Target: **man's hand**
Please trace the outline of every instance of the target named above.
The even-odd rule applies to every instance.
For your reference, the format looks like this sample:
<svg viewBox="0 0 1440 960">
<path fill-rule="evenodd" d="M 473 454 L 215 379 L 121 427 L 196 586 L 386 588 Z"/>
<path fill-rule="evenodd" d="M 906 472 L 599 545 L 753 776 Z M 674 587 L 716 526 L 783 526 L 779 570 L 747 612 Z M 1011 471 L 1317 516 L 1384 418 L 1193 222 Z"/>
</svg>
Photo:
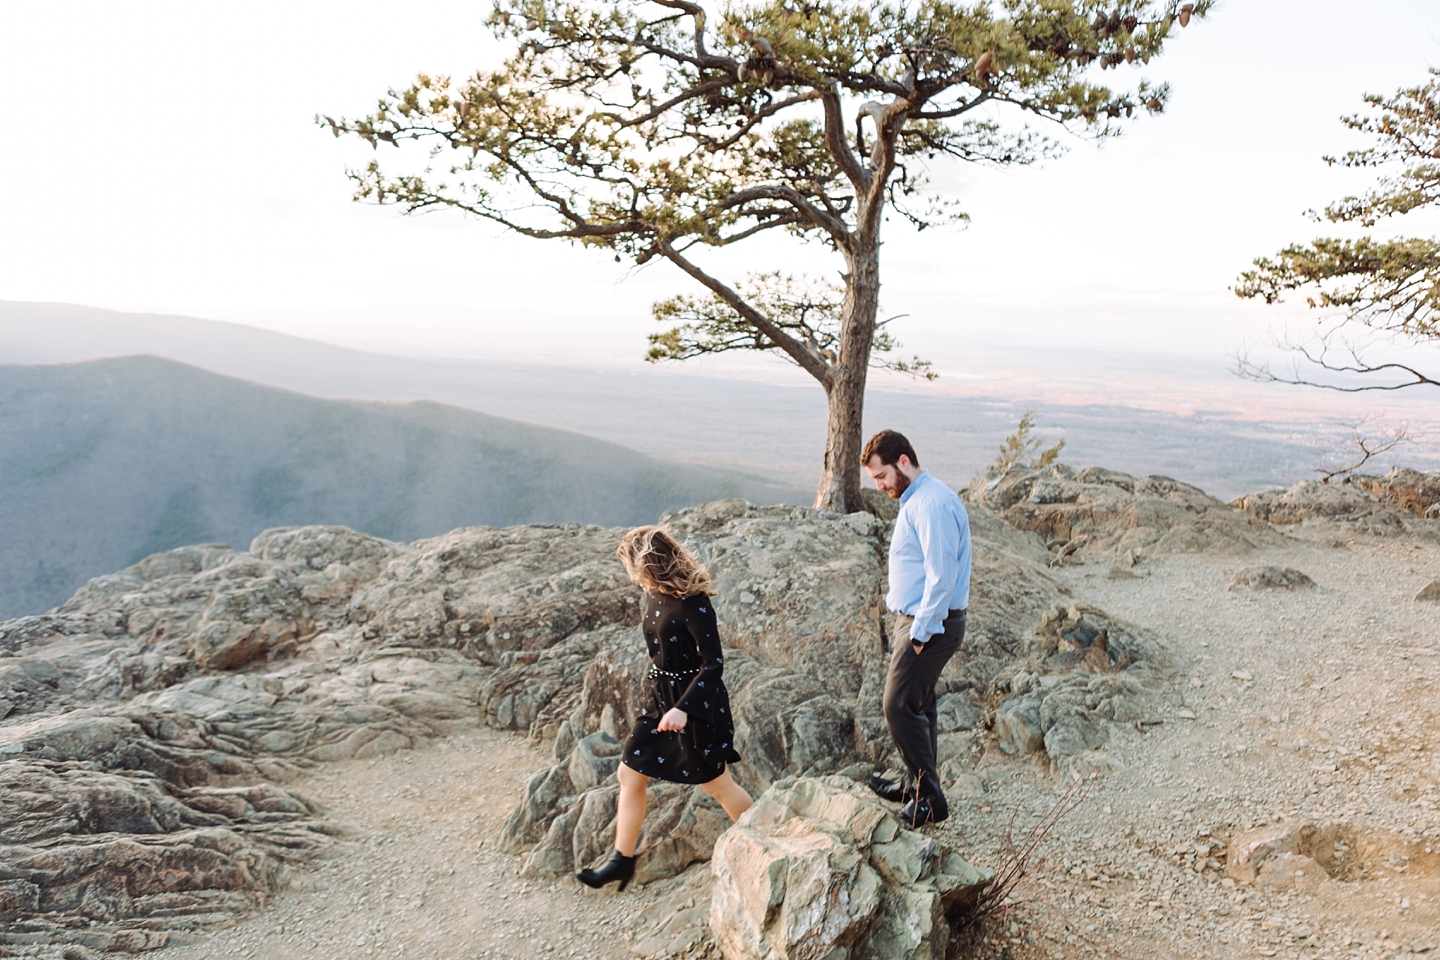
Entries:
<svg viewBox="0 0 1440 960">
<path fill-rule="evenodd" d="M 672 708 L 664 714 L 657 726 L 657 730 L 664 732 L 683 730 L 688 720 L 688 714 L 678 708 Z"/>
<path fill-rule="evenodd" d="M 924 649 L 924 645 L 919 643 L 912 642 L 912 646 L 915 654 L 917 656 L 921 655 Z"/>
</svg>

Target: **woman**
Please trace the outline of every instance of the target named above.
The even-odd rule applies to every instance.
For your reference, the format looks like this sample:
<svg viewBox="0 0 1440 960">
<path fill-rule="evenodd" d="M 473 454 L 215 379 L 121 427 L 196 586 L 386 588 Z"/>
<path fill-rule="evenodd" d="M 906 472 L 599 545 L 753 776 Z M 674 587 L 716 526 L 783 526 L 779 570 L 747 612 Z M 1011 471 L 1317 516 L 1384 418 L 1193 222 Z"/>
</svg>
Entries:
<svg viewBox="0 0 1440 960">
<path fill-rule="evenodd" d="M 617 880 L 622 891 L 634 874 L 636 846 L 646 807 L 646 785 L 651 778 L 698 785 L 719 802 L 733 821 L 752 805 L 751 796 L 732 779 L 727 766 L 741 759 L 733 746 L 733 727 L 727 693 L 722 681 L 723 660 L 709 574 L 693 554 L 662 527 L 646 526 L 629 531 L 616 552 L 632 581 L 642 586 L 648 595 L 642 627 L 652 664 L 647 676 L 648 695 L 624 747 L 618 778 L 620 786 L 614 855 L 598 869 L 581 870 L 578 880 L 596 889 Z"/>
</svg>

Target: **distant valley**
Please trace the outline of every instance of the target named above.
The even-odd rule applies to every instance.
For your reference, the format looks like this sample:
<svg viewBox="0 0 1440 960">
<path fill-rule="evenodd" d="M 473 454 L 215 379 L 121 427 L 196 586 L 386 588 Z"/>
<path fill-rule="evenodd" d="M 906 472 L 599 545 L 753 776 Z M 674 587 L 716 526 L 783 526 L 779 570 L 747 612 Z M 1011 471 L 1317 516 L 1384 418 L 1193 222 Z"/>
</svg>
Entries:
<svg viewBox="0 0 1440 960">
<path fill-rule="evenodd" d="M 347 525 L 387 539 L 407 541 L 465 526 L 568 521 L 616 526 L 654 521 L 663 510 L 732 495 L 760 502 L 809 502 L 809 491 L 719 470 L 663 463 L 629 449 L 569 431 L 519 423 L 433 402 L 391 403 L 326 400 L 237 380 L 164 359 L 142 356 L 43 366 L 0 366 L 0 588 L 0 618 L 40 612 L 66 599 L 84 580 L 178 545 L 222 541 L 243 550 L 263 528 L 316 523 Z"/>
<path fill-rule="evenodd" d="M 571 429 L 662 459 L 762 475 L 777 483 L 809 491 L 817 478 L 824 442 L 825 404 L 820 388 L 779 361 L 740 363 L 724 358 L 684 365 L 584 367 L 511 362 L 505 359 L 445 359 L 373 353 L 239 324 L 182 317 L 125 313 L 71 305 L 0 301 L 0 363 L 65 363 L 128 354 L 154 354 L 231 376 L 323 397 L 386 400 L 430 399 L 517 420 Z M 1226 372 L 1223 359 L 1085 353 L 1038 344 L 1021 350 L 973 349 L 970 368 L 927 385 L 876 372 L 867 397 L 866 430 L 893 426 L 913 437 L 927 467 L 952 484 L 963 484 L 984 467 L 1025 409 L 1035 408 L 1044 434 L 1067 439 L 1066 462 L 1173 476 L 1224 498 L 1313 476 L 1320 449 L 1336 442 L 1346 410 L 1380 408 L 1422 433 L 1440 431 L 1440 416 L 1427 396 L 1351 398 L 1243 382 Z M 1440 467 L 1432 448 L 1409 447 L 1398 462 L 1424 469 Z"/>
</svg>

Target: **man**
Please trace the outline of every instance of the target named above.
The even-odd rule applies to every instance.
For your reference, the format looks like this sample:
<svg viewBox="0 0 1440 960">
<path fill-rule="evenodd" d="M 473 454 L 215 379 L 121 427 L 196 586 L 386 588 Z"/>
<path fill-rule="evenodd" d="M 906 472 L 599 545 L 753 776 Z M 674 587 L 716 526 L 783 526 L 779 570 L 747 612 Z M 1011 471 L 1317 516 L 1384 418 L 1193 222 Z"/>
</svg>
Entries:
<svg viewBox="0 0 1440 960">
<path fill-rule="evenodd" d="M 957 494 L 920 467 L 913 447 L 902 434 L 884 429 L 869 439 L 862 452 L 862 463 L 880 491 L 901 502 L 889 549 L 889 588 L 885 603 L 894 613 L 891 656 L 883 704 L 886 720 L 907 772 L 899 783 L 873 775 L 869 786 L 883 799 L 904 803 L 899 816 L 912 828 L 945 820 L 949 812 L 936 768 L 937 742 L 936 685 L 942 670 L 961 645 L 965 630 L 971 568 L 971 547 L 968 515 Z"/>
</svg>

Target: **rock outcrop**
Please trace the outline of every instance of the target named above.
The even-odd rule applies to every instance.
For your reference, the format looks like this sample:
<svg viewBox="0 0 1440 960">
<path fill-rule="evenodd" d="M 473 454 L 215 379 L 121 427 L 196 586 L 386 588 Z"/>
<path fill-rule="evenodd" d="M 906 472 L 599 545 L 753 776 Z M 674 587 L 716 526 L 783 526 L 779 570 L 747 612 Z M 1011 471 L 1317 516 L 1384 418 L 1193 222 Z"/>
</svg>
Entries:
<svg viewBox="0 0 1440 960">
<path fill-rule="evenodd" d="M 1346 483 L 1412 514 L 1432 520 L 1440 520 L 1440 471 L 1422 472 L 1407 468 L 1394 467 L 1384 476 L 1353 474 L 1346 478 Z"/>
<path fill-rule="evenodd" d="M 17 936 L 98 946 L 205 924 L 257 908 L 341 832 L 319 809 L 282 786 L 315 762 L 390 754 L 482 716 L 481 684 L 561 638 L 585 650 L 587 626 L 638 620 L 633 592 L 611 558 L 616 532 L 559 525 L 460 531 L 406 548 L 339 527 L 267 531 L 244 554 L 219 546 L 180 548 L 92 582 L 50 614 L 0 623 L 0 791 L 0 879 L 7 883 L 4 908 Z M 518 712 L 540 714 L 559 684 L 539 684 L 519 699 Z M 515 697 L 489 702 L 491 722 L 513 726 Z"/>
<path fill-rule="evenodd" d="M 1434 541 L 1440 540 L 1440 523 L 1396 505 L 1392 496 L 1409 504 L 1422 504 L 1424 498 L 1407 498 L 1401 483 L 1389 488 L 1382 478 L 1361 477 L 1348 482 L 1328 484 L 1313 480 L 1301 482 L 1285 489 L 1262 491 L 1237 498 L 1229 504 L 1238 511 L 1278 527 L 1353 535 L 1358 533 L 1376 536 L 1418 536 Z M 1391 496 L 1382 497 L 1371 490 L 1392 491 Z"/>
<path fill-rule="evenodd" d="M 726 681 L 734 708 L 737 748 L 744 759 L 732 772 L 755 795 L 782 778 L 846 774 L 856 778 L 895 760 L 881 705 L 888 647 L 883 602 L 889 524 L 868 513 L 845 516 L 801 508 L 759 508 L 736 501 L 722 501 L 666 517 L 668 523 L 698 551 L 716 579 L 727 656 Z M 1164 672 L 1164 652 L 1141 631 L 1088 606 L 1067 626 L 1066 588 L 1049 575 L 1044 545 L 977 506 L 970 511 L 976 545 L 968 637 L 938 684 L 941 774 L 949 783 L 980 756 L 996 701 L 1015 692 L 1035 711 L 1039 738 L 1022 751 L 1062 761 L 1108 742 L 1107 722 L 1137 719 Z M 593 745 L 613 751 L 638 712 L 647 660 L 637 644 L 632 641 L 600 653 L 587 669 L 575 707 L 557 731 L 555 765 L 534 775 L 505 825 L 501 840 L 512 852 L 530 851 L 524 870 L 539 877 L 566 873 L 606 854 L 614 814 L 613 755 L 601 763 Z M 728 821 L 718 805 L 697 790 L 656 783 L 640 843 L 636 878 L 642 882 L 675 875 L 708 855 Z M 995 714 L 995 731 L 1005 743 L 1001 717 Z"/>
<path fill-rule="evenodd" d="M 937 960 L 945 956 L 950 932 L 947 914 L 973 904 L 993 878 L 993 871 L 973 866 L 929 836 L 906 829 L 887 808 L 862 788 L 839 776 L 816 779 L 785 779 L 774 784 L 715 844 L 710 925 L 721 954 L 727 960 L 796 960 L 827 957 L 863 960 Z"/>
<path fill-rule="evenodd" d="M 1130 566 L 1140 555 L 1207 551 L 1239 554 L 1281 541 L 1272 530 L 1192 486 L 1161 476 L 1136 477 L 1094 466 L 1078 472 L 1061 463 L 1036 470 L 1016 464 L 1003 471 L 992 471 L 975 481 L 966 496 L 992 510 L 1017 528 L 1035 533 L 1052 552 L 1054 564 L 1090 556 L 1118 558 Z"/>
<path fill-rule="evenodd" d="M 621 531 L 552 523 L 500 529 L 471 527 L 404 546 L 334 526 L 267 530 L 243 553 L 218 544 L 179 548 L 94 580 L 51 613 L 0 623 L 0 910 L 25 938 L 84 944 L 151 938 L 258 908 L 344 831 L 286 785 L 317 763 L 386 756 L 476 721 L 553 743 L 555 763 L 532 777 L 501 838 L 538 874 L 562 873 L 604 855 L 613 830 L 619 745 L 637 712 L 647 660 L 636 633 L 641 597 L 613 556 Z M 740 753 L 736 775 L 755 795 L 786 778 L 866 774 L 894 759 L 880 704 L 888 648 L 883 602 L 889 522 L 877 516 L 721 501 L 666 517 L 715 574 Z M 976 550 L 969 637 L 939 682 L 942 772 L 948 781 L 966 777 L 991 733 L 1059 761 L 1105 742 L 1105 725 L 1141 714 L 1165 655 L 1139 631 L 1081 603 L 1050 573 L 1045 545 L 975 504 L 971 511 Z M 641 845 L 640 880 L 673 875 L 704 859 L 730 821 L 701 791 L 657 784 Z M 1013 718 L 1032 715 L 1039 736 L 1028 736 Z"/>
</svg>

